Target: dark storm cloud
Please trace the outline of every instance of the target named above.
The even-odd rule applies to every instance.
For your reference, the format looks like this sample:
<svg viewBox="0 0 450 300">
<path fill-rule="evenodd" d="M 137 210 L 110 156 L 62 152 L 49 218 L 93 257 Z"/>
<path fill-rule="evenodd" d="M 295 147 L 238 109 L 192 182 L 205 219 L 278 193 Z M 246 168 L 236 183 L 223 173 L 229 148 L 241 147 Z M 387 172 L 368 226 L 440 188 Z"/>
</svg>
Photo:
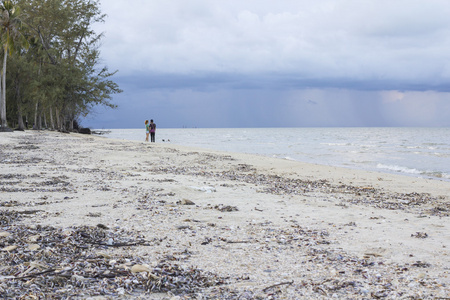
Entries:
<svg viewBox="0 0 450 300">
<path fill-rule="evenodd" d="M 153 73 L 147 74 L 143 72 L 138 72 L 134 74 L 126 76 L 119 75 L 114 78 L 119 83 L 132 86 L 138 89 L 190 89 L 199 90 L 234 89 L 265 89 L 270 90 L 330 88 L 373 91 L 391 90 L 404 91 L 424 91 L 431 90 L 441 92 L 450 92 L 450 81 L 437 81 L 426 83 L 415 80 L 395 80 L 397 81 L 377 79 L 369 80 L 359 80 L 352 78 L 330 78 L 324 77 L 319 79 L 296 77 L 295 74 L 290 75 L 284 74 L 253 74 L 255 75 L 245 74 L 206 73 L 200 74 L 175 74 Z"/>
<path fill-rule="evenodd" d="M 271 119 L 274 126 L 450 126 L 448 115 L 450 94 L 450 2 L 446 0 L 279 0 L 214 1 L 200 0 L 133 0 L 133 9 L 124 9 L 122 0 L 105 0 L 102 4 L 102 11 L 108 14 L 107 22 L 95 29 L 106 33 L 101 50 L 105 64 L 111 69 L 120 71 L 115 78 L 125 93 L 113 97 L 120 109 L 104 112 L 101 119 L 90 120 L 96 124 L 108 124 L 112 127 L 141 127 L 140 120 L 150 113 L 161 118 L 160 124 L 170 127 L 186 125 L 209 127 L 267 126 L 267 118 Z"/>
</svg>

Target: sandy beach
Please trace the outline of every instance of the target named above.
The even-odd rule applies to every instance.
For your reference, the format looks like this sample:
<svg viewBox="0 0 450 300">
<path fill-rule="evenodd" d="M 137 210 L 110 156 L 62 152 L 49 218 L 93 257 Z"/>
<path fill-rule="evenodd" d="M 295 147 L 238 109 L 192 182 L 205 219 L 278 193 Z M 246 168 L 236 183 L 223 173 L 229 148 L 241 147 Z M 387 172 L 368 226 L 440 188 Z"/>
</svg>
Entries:
<svg viewBox="0 0 450 300">
<path fill-rule="evenodd" d="M 40 131 L 0 133 L 0 245 L 1 253 L 0 297 L 13 299 L 22 297 L 113 299 L 117 298 L 158 299 L 410 299 L 450 299 L 450 182 L 324 166 L 254 155 L 231 153 L 177 146 L 169 143 L 151 143 L 115 140 L 97 136 Z"/>
</svg>

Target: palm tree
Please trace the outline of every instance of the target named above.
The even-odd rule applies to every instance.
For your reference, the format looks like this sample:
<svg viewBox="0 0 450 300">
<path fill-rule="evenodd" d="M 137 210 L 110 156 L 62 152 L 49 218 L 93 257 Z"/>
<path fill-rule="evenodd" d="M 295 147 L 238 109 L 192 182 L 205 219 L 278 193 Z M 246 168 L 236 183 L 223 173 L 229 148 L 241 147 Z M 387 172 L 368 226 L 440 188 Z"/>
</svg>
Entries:
<svg viewBox="0 0 450 300">
<path fill-rule="evenodd" d="M 15 41 L 19 40 L 26 43 L 26 41 L 20 30 L 22 23 L 19 17 L 20 15 L 20 9 L 10 0 L 3 0 L 0 5 L 0 28 L 1 40 L 4 52 L 2 73 L 0 91 L 1 96 L 0 99 L 0 130 L 7 130 L 6 109 L 6 72 L 7 56 L 13 52 L 15 48 Z"/>
</svg>

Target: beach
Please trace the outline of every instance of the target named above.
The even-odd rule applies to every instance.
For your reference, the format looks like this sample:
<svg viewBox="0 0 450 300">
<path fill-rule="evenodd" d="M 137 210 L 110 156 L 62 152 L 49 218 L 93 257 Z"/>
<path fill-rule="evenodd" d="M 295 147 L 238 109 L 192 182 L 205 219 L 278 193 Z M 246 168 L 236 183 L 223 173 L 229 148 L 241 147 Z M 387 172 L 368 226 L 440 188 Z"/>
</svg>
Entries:
<svg viewBox="0 0 450 300">
<path fill-rule="evenodd" d="M 0 134 L 0 197 L 1 215 L 0 246 L 1 250 L 0 297 L 17 298 L 28 292 L 29 297 L 110 299 L 117 298 L 167 299 L 362 299 L 376 298 L 395 299 L 445 299 L 450 293 L 450 182 L 334 167 L 255 155 L 215 151 L 164 143 L 115 140 L 91 135 L 69 134 L 47 131 L 27 131 Z"/>
</svg>

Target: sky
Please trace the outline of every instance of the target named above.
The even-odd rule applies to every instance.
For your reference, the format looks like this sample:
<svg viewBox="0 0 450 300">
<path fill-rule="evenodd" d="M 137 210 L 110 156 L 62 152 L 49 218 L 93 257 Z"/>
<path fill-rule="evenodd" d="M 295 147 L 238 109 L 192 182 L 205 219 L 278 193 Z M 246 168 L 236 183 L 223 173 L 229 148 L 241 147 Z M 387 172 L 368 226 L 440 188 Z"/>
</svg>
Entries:
<svg viewBox="0 0 450 300">
<path fill-rule="evenodd" d="M 117 0 L 100 0 L 100 10 L 107 15 L 104 23 L 94 25 L 96 32 L 105 34 L 101 44 L 101 64 L 118 73 L 112 78 L 124 92 L 113 96 L 112 102 L 117 105 L 117 109 L 97 107 L 94 112 L 82 121 L 83 126 L 97 129 L 118 128 L 142 128 L 146 119 L 153 119 L 159 128 L 305 127 L 394 126 L 450 127 L 450 0 L 180 0 L 134 0 L 126 2 Z"/>
</svg>

